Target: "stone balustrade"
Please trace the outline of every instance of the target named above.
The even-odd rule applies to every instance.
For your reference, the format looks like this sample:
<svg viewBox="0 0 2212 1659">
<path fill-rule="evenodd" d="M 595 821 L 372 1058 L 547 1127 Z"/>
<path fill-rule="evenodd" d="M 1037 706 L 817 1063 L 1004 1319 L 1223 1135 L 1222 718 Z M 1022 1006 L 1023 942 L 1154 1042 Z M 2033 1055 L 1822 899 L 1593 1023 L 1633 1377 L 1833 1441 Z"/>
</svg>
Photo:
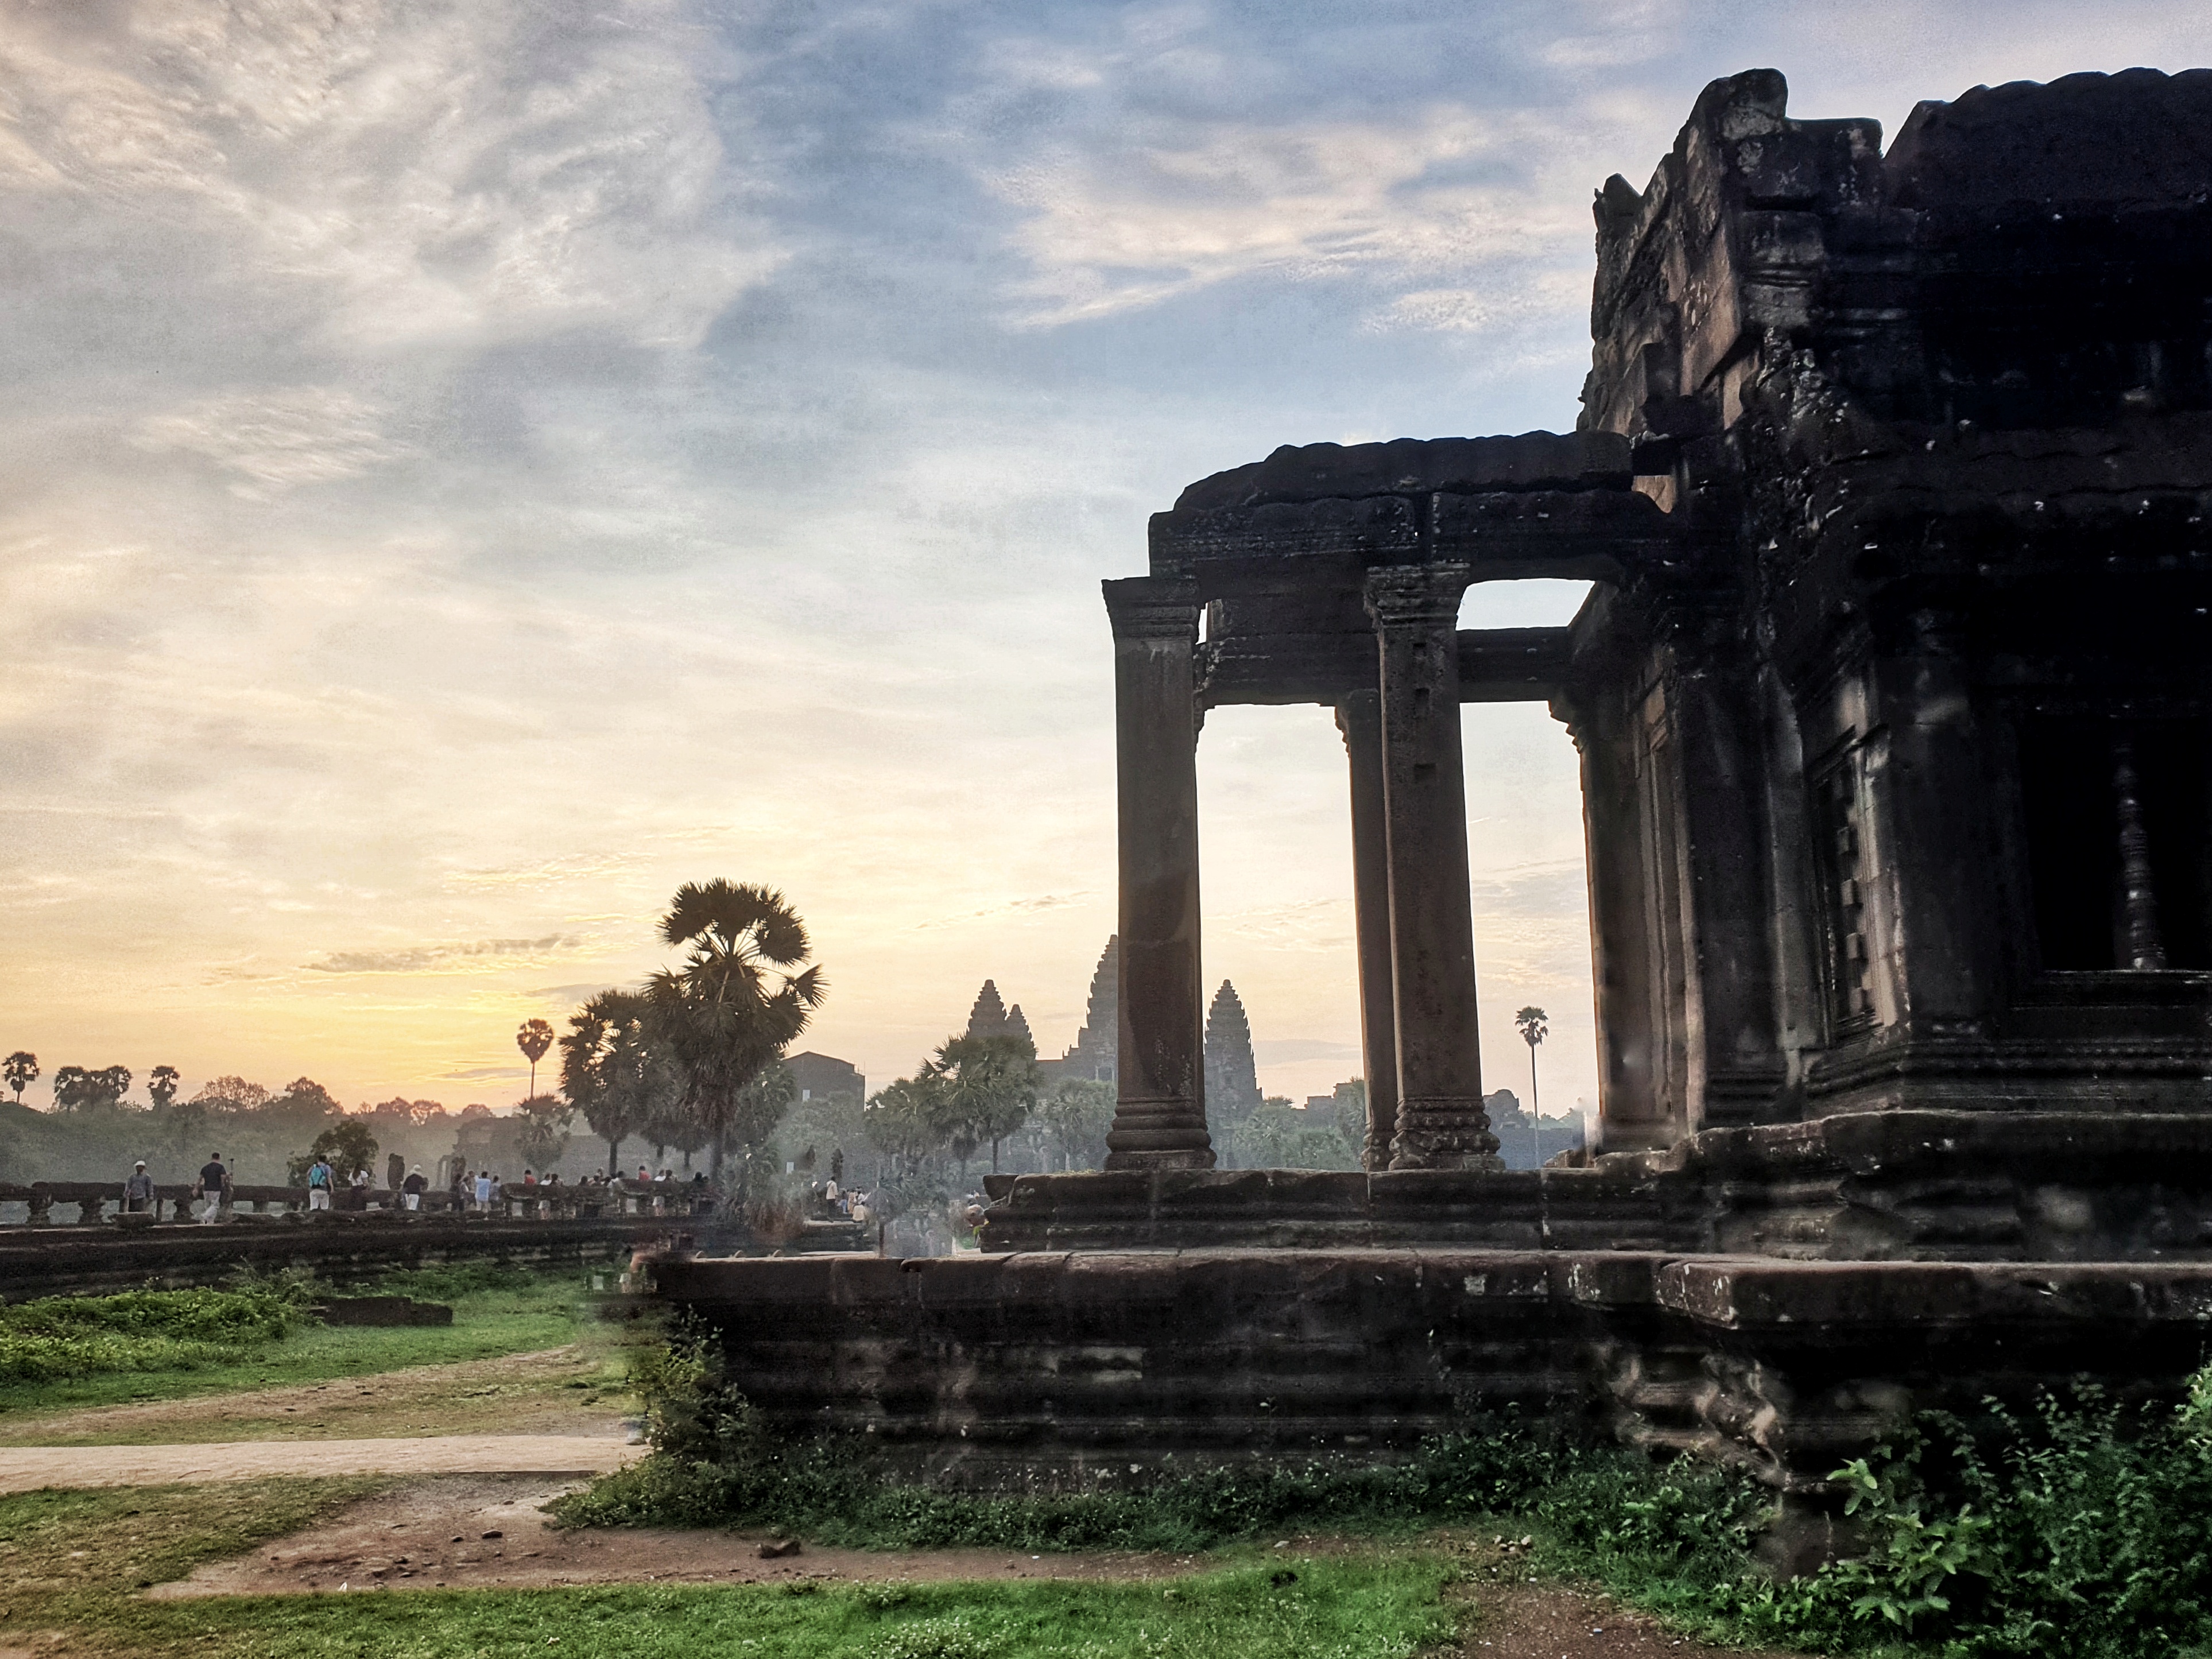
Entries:
<svg viewBox="0 0 2212 1659">
<path fill-rule="evenodd" d="M 491 1210 L 508 1218 L 586 1220 L 600 1218 L 699 1217 L 712 1215 L 720 1201 L 720 1190 L 704 1183 L 617 1182 L 605 1183 L 501 1184 Z M 191 1182 L 156 1183 L 152 1211 L 125 1217 L 124 1182 L 40 1182 L 0 1184 L 0 1205 L 26 1205 L 29 1226 L 90 1224 L 120 1220 L 143 1225 L 196 1220 L 198 1206 Z M 380 1188 L 361 1193 L 342 1187 L 333 1194 L 333 1212 L 374 1212 L 400 1220 L 454 1213 L 453 1194 L 442 1189 L 424 1193 L 418 1210 L 407 1211 L 397 1193 Z M 233 1215 L 311 1215 L 306 1186 L 241 1184 L 231 1188 L 229 1206 Z M 469 1198 L 458 1206 L 464 1216 L 478 1218 L 487 1212 L 474 1201 L 472 1182 Z M 56 1206 L 75 1214 L 57 1218 Z"/>
</svg>

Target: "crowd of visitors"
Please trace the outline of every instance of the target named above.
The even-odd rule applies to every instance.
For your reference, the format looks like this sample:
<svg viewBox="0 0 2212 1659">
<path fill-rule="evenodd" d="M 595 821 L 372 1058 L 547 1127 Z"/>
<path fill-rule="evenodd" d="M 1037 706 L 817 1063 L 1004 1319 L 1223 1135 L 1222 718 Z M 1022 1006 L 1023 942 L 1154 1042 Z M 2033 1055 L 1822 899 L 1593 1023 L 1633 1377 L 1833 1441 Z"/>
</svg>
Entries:
<svg viewBox="0 0 2212 1659">
<path fill-rule="evenodd" d="M 321 1212 L 339 1206 L 338 1193 L 344 1193 L 343 1208 L 367 1209 L 377 1190 L 371 1171 L 359 1167 L 343 1178 L 327 1157 L 317 1154 L 307 1165 L 304 1180 L 308 1210 Z M 455 1165 L 447 1194 L 453 1212 L 492 1214 L 512 1194 L 506 1178 L 493 1170 Z M 211 1224 L 228 1217 L 237 1182 L 220 1152 L 214 1152 L 198 1172 L 190 1192 L 200 1223 Z M 123 1207 L 125 1213 L 155 1213 L 160 1202 L 146 1160 L 137 1160 L 125 1184 Z M 422 1211 L 432 1184 L 418 1164 L 398 1181 L 396 1206 L 409 1212 Z M 685 1179 L 665 1167 L 656 1175 L 642 1164 L 630 1185 L 705 1188 L 708 1180 L 703 1170 Z M 520 1187 L 551 1192 L 564 1186 L 557 1171 L 540 1176 L 534 1169 L 525 1169 Z M 616 1185 L 619 1178 L 595 1173 L 568 1185 L 574 1188 L 602 1188 Z M 852 1194 L 839 1198 L 834 1180 L 827 1184 L 832 1203 L 842 1203 L 844 1213 L 853 1213 Z M 396 1176 L 401 1163 L 395 1156 L 392 1168 Z"/>
<path fill-rule="evenodd" d="M 864 1224 L 871 1219 L 872 1212 L 870 1193 L 842 1187 L 838 1179 L 833 1175 L 830 1179 L 811 1184 L 811 1212 L 818 1217 L 837 1217 Z"/>
</svg>

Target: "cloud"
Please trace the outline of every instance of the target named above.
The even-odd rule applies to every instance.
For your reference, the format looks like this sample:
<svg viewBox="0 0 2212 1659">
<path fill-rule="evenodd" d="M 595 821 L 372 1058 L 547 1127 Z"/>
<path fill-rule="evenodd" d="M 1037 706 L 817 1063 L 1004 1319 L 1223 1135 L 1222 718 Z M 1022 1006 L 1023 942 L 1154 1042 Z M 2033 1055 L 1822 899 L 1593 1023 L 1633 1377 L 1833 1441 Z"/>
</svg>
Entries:
<svg viewBox="0 0 2212 1659">
<path fill-rule="evenodd" d="M 1348 1060 L 1357 1064 L 1363 1057 L 1362 1050 L 1355 1044 L 1311 1038 L 1255 1039 L 1253 1047 L 1256 1064 L 1276 1066 L 1320 1060 Z"/>
<path fill-rule="evenodd" d="M 1272 946 L 1308 951 L 1338 951 L 1352 947 L 1354 924 L 1352 907 L 1348 898 L 1331 897 L 1297 900 L 1233 911 L 1218 917 L 1216 925 L 1227 934 Z"/>
<path fill-rule="evenodd" d="M 463 869 L 450 872 L 444 878 L 446 885 L 458 889 L 548 886 L 597 880 L 625 873 L 640 866 L 646 861 L 641 855 L 578 853 L 525 864 Z"/>
<path fill-rule="evenodd" d="M 1092 896 L 1090 889 L 1066 893 L 1048 894 L 1015 898 L 959 915 L 934 918 L 913 924 L 914 931 L 925 931 L 966 926 L 995 918 L 1013 918 L 1050 913 L 1079 905 Z"/>
<path fill-rule="evenodd" d="M 258 500 L 300 485 L 356 477 L 412 453 L 410 446 L 385 437 L 375 407 L 338 388 L 307 386 L 213 396 L 136 423 L 131 440 L 143 450 L 195 453 L 237 475 L 229 489 L 246 500 Z"/>
<path fill-rule="evenodd" d="M 286 0 L 169 0 L 136 9 L 129 31 L 109 34 L 106 12 L 55 11 L 12 31 L 0 54 L 8 84 L 0 185 L 75 220 L 106 217 L 117 234 L 203 243 L 210 273 L 252 285 L 275 302 L 259 313 L 264 326 L 332 349 L 383 356 L 407 344 L 499 342 L 586 326 L 647 347 L 694 343 L 731 299 L 774 270 L 786 251 L 740 208 L 703 70 L 711 62 L 658 5 L 523 4 L 520 0 L 304 9 Z M 186 287 L 200 274 L 188 267 L 150 275 Z M 250 316 L 218 319 L 233 333 Z"/>
<path fill-rule="evenodd" d="M 1500 271 L 1498 280 L 1486 286 L 1422 289 L 1404 293 L 1364 317 L 1360 326 L 1373 332 L 1407 331 L 1470 334 L 1486 332 L 1551 317 L 1587 301 L 1590 278 L 1586 268 L 1522 272 L 1513 278 Z"/>
<path fill-rule="evenodd" d="M 535 960 L 576 949 L 580 941 L 574 935 L 557 933 L 534 939 L 497 939 L 381 950 L 364 950 L 335 952 L 302 965 L 311 971 L 331 974 L 408 974 L 429 970 L 476 972 L 515 960 Z"/>
<path fill-rule="evenodd" d="M 573 984 L 532 988 L 522 994 L 562 1006 L 574 1006 L 588 1000 L 603 992 L 616 988 L 605 981 L 587 981 Z"/>
<path fill-rule="evenodd" d="M 1176 141 L 1115 150 L 1074 150 L 994 177 L 994 191 L 1027 215 L 1012 237 L 1035 273 L 1018 288 L 1028 324 L 1062 324 L 1159 304 L 1208 286 L 1272 272 L 1301 280 L 1358 274 L 1384 281 L 1507 258 L 1553 257 L 1588 239 L 1586 209 L 1553 198 L 1529 173 L 1530 119 L 1443 102 L 1389 120 L 1227 125 Z"/>
</svg>

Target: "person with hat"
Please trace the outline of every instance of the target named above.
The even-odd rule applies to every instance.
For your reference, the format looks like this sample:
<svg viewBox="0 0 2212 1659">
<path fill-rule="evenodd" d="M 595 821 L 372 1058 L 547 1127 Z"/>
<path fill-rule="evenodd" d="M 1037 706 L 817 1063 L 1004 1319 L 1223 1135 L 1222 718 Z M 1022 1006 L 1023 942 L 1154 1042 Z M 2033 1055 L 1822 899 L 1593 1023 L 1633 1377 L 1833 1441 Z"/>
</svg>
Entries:
<svg viewBox="0 0 2212 1659">
<path fill-rule="evenodd" d="M 417 1164 L 412 1167 L 401 1185 L 403 1207 L 408 1212 L 419 1211 L 428 1184 L 421 1166 Z"/>
<path fill-rule="evenodd" d="M 124 1209 L 126 1213 L 142 1213 L 152 1211 L 155 1197 L 155 1185 L 144 1160 L 139 1160 L 135 1163 L 133 1172 L 126 1181 Z"/>
</svg>

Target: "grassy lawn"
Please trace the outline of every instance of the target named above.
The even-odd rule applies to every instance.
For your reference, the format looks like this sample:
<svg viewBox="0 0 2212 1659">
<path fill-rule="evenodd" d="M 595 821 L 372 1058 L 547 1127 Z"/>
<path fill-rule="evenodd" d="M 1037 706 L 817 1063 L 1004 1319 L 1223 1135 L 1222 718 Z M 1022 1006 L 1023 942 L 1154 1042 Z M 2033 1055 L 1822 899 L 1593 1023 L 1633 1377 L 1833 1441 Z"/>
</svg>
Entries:
<svg viewBox="0 0 2212 1659">
<path fill-rule="evenodd" d="M 854 1655 L 860 1659 L 1120 1659 L 1120 1656 L 1204 1656 L 1204 1659 L 1403 1659 L 1453 1638 L 1455 1620 L 1443 1595 L 1459 1571 L 1440 1552 L 1352 1553 L 1295 1559 L 1250 1552 L 1218 1570 L 1166 1584 L 1040 1583 L 872 1586 L 364 1592 L 343 1595 L 150 1601 L 135 1592 L 310 1522 L 379 1483 L 277 1481 L 107 1492 L 43 1492 L 0 1498 L 0 1632 L 67 1631 L 71 1651 L 206 1654 L 284 1659 L 545 1653 L 550 1646 L 568 1659 L 690 1659 L 702 1652 L 788 1659 Z"/>
<path fill-rule="evenodd" d="M 448 1303 L 455 1309 L 452 1327 L 373 1328 L 308 1326 L 240 1357 L 170 1369 L 112 1371 L 76 1377 L 0 1382 L 0 1443 L 41 1443 L 42 1427 L 61 1412 L 300 1385 L 542 1351 L 575 1342 L 589 1328 L 583 1316 L 587 1278 L 580 1271 L 546 1275 L 465 1266 L 393 1273 L 361 1288 Z"/>
</svg>

